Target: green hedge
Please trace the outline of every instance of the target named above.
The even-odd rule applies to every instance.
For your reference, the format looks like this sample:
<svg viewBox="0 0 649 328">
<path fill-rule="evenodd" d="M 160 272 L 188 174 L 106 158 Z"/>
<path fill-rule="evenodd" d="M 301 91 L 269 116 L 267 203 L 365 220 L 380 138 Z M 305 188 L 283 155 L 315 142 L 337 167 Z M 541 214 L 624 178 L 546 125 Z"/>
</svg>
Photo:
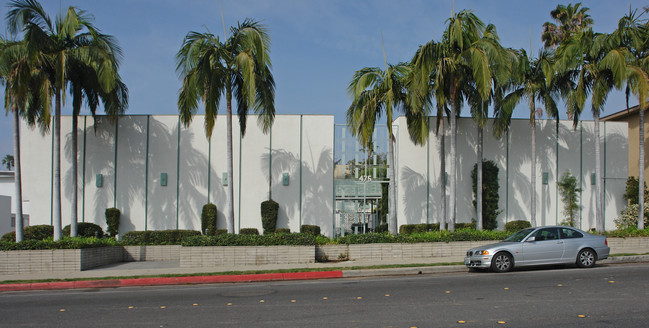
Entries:
<svg viewBox="0 0 649 328">
<path fill-rule="evenodd" d="M 254 228 L 244 228 L 240 229 L 240 234 L 245 235 L 259 235 L 259 233 L 258 229 Z"/>
<path fill-rule="evenodd" d="M 163 230 L 161 231 L 135 231 L 127 232 L 123 237 L 121 242 L 125 245 L 179 245 L 184 238 L 201 235 L 200 231 L 190 230 Z"/>
<path fill-rule="evenodd" d="M 291 233 L 291 230 L 288 228 L 278 228 L 274 230 L 276 231 L 274 232 L 279 233 Z"/>
<path fill-rule="evenodd" d="M 73 238 L 69 237 L 65 237 L 58 241 L 53 241 L 52 239 L 40 240 L 25 240 L 19 243 L 3 241 L 0 241 L 0 251 L 19 250 L 32 250 L 55 249 L 77 249 L 90 248 L 114 246 L 120 245 L 113 239 L 101 239 L 93 237 L 92 238 L 78 237 Z"/>
<path fill-rule="evenodd" d="M 42 240 L 53 237 L 53 226 L 49 225 L 36 225 L 32 226 L 28 226 L 23 229 L 23 240 Z M 10 242 L 15 242 L 16 238 L 15 235 L 15 231 L 4 234 L 0 240 Z"/>
<path fill-rule="evenodd" d="M 263 246 L 286 245 L 315 245 L 315 238 L 312 234 L 296 233 L 269 233 L 271 234 L 259 235 L 237 234 L 227 234 L 215 236 L 199 236 L 186 238 L 182 243 L 182 246 Z"/>
<path fill-rule="evenodd" d="M 531 223 L 529 221 L 521 220 L 514 220 L 516 221 L 511 221 L 506 223 L 505 226 L 505 231 L 511 232 L 515 232 L 524 229 L 531 227 Z"/>
<path fill-rule="evenodd" d="M 119 232 L 120 220 L 121 213 L 119 209 L 115 208 L 109 208 L 105 210 L 105 215 L 107 226 L 107 233 L 111 236 L 115 236 L 120 233 Z"/>
<path fill-rule="evenodd" d="M 271 199 L 261 203 L 261 209 L 262 225 L 264 234 L 272 233 L 275 232 L 277 221 L 279 206 L 279 204 Z"/>
<path fill-rule="evenodd" d="M 321 233 L 321 229 L 319 226 L 315 225 L 302 225 L 300 231 L 301 233 L 305 233 L 314 235 L 315 236 L 319 236 Z"/>
<path fill-rule="evenodd" d="M 420 232 L 437 231 L 441 228 L 439 223 L 434 223 L 436 224 L 411 224 L 401 225 L 399 229 L 399 234 L 410 234 Z"/>
<path fill-rule="evenodd" d="M 102 238 L 104 235 L 104 231 L 99 225 L 92 223 L 83 222 L 79 222 L 77 225 L 77 237 L 86 237 L 90 238 L 91 237 Z M 63 236 L 70 236 L 71 229 L 71 225 L 66 225 L 62 231 Z"/>
<path fill-rule="evenodd" d="M 217 232 L 217 205 L 211 203 L 205 204 L 202 209 L 201 218 L 201 233 L 208 235 L 215 235 Z"/>
</svg>

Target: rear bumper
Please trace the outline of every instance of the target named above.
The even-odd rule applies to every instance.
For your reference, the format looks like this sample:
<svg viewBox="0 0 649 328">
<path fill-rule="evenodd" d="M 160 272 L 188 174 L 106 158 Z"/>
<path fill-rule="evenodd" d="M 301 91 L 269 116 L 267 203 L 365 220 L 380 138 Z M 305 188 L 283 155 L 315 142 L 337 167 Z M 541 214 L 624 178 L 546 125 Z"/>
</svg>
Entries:
<svg viewBox="0 0 649 328">
<path fill-rule="evenodd" d="M 603 247 L 595 249 L 596 252 L 598 257 L 597 260 L 603 260 L 608 258 L 610 254 L 610 247 L 606 246 L 607 247 Z"/>
</svg>

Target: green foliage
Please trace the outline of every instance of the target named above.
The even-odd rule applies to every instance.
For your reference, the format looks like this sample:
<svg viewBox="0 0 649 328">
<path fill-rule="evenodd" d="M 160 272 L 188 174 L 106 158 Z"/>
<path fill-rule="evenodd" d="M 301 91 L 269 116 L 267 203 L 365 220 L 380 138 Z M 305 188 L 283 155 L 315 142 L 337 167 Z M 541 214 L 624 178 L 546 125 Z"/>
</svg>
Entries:
<svg viewBox="0 0 649 328">
<path fill-rule="evenodd" d="M 77 223 L 77 236 L 82 237 L 86 237 L 90 238 L 91 237 L 102 238 L 104 235 L 104 231 L 99 225 L 92 223 L 82 222 Z M 61 232 L 65 236 L 70 236 L 70 232 L 71 228 L 70 225 L 66 225 Z"/>
<path fill-rule="evenodd" d="M 630 176 L 626 182 L 626 188 L 624 196 L 623 194 L 624 199 L 628 202 L 629 205 L 638 204 L 639 202 L 639 181 L 636 177 Z M 647 188 L 646 181 L 644 184 L 644 196 L 645 204 L 648 203 L 649 197 L 649 192 Z"/>
<path fill-rule="evenodd" d="M 302 233 L 310 234 L 315 236 L 319 236 L 321 234 L 321 230 L 319 226 L 315 225 L 302 225 L 300 231 Z"/>
<path fill-rule="evenodd" d="M 438 222 L 434 224 L 411 224 L 401 225 L 399 229 L 399 234 L 404 234 L 408 235 L 414 233 L 422 232 L 433 231 L 439 230 L 440 226 Z"/>
<path fill-rule="evenodd" d="M 261 211 L 262 223 L 264 234 L 271 233 L 275 232 L 279 208 L 279 204 L 271 199 L 261 203 Z"/>
<path fill-rule="evenodd" d="M 217 233 L 217 205 L 211 203 L 205 204 L 202 209 L 201 218 L 201 233 L 208 235 L 213 235 Z"/>
<path fill-rule="evenodd" d="M 455 223 L 455 229 L 476 229 L 477 225 L 477 223 L 475 220 L 471 220 L 473 221 L 469 223 L 463 223 L 465 222 L 459 223 Z M 489 229 L 488 229 L 486 230 L 491 230 Z"/>
<path fill-rule="evenodd" d="M 607 236 L 608 237 L 625 238 L 630 237 L 649 237 L 649 228 L 646 228 L 642 230 L 638 230 L 636 226 L 632 226 L 625 229 L 604 232 L 603 235 Z M 637 219 L 637 214 L 636 217 Z"/>
<path fill-rule="evenodd" d="M 23 240 L 42 240 L 54 237 L 53 236 L 53 226 L 49 225 L 36 225 L 32 226 L 28 226 L 23 229 Z M 1 239 L 2 241 L 15 242 L 16 238 L 15 237 L 15 231 L 4 234 Z"/>
<path fill-rule="evenodd" d="M 263 235 L 253 234 L 223 234 L 216 236 L 203 236 L 189 237 L 183 241 L 182 246 L 264 246 L 287 245 L 293 246 L 306 245 L 306 246 L 315 245 L 315 236 L 310 234 L 298 233 L 272 233 Z"/>
<path fill-rule="evenodd" d="M 122 242 L 125 245 L 177 245 L 181 244 L 182 240 L 189 237 L 201 235 L 200 231 L 190 230 L 163 230 L 159 231 L 130 231 L 123 235 Z"/>
<path fill-rule="evenodd" d="M 531 227 L 531 223 L 529 221 L 521 220 L 515 220 L 513 221 L 507 222 L 505 225 L 505 231 L 511 232 L 515 232 L 523 229 Z"/>
<path fill-rule="evenodd" d="M 637 203 L 630 205 L 621 211 L 620 216 L 614 220 L 617 229 L 622 230 L 638 226 L 638 216 L 639 206 Z M 649 207 L 645 205 L 644 210 L 644 226 L 648 228 L 649 218 Z"/>
<path fill-rule="evenodd" d="M 240 234 L 245 235 L 259 235 L 259 233 L 258 229 L 254 228 L 243 228 L 240 230 Z"/>
<path fill-rule="evenodd" d="M 379 225 L 375 228 L 375 232 L 378 233 L 386 232 L 388 231 L 388 227 L 387 223 L 384 223 Z"/>
<path fill-rule="evenodd" d="M 106 221 L 107 225 L 107 233 L 111 236 L 116 236 L 119 232 L 120 219 L 121 213 L 119 209 L 115 208 L 108 208 L 105 212 Z"/>
<path fill-rule="evenodd" d="M 275 231 L 275 233 L 291 233 L 291 232 L 290 228 L 276 228 Z"/>
<path fill-rule="evenodd" d="M 567 225 L 575 228 L 576 222 L 577 211 L 579 210 L 579 193 L 581 189 L 577 187 L 577 179 L 568 172 L 565 172 L 558 183 L 559 190 L 562 200 L 564 204 L 563 214 L 568 217 L 560 223 L 563 225 Z"/>
<path fill-rule="evenodd" d="M 0 251 L 19 250 L 32 250 L 55 249 L 77 249 L 90 248 L 114 246 L 120 245 L 113 239 L 109 239 L 90 237 L 92 238 L 80 237 L 64 237 L 58 241 L 54 241 L 50 238 L 44 240 L 26 239 L 19 243 L 5 241 L 5 240 L 0 241 Z"/>
<path fill-rule="evenodd" d="M 499 170 L 495 162 L 488 160 L 482 162 L 482 177 L 483 181 L 482 192 L 482 208 L 483 228 L 486 230 L 493 230 L 498 227 L 497 218 L 502 211 L 498 209 L 499 199 L 499 183 L 498 178 Z M 473 204 L 477 210 L 476 190 L 477 184 L 477 162 L 473 167 L 471 174 L 473 193 L 474 197 Z M 456 223 L 456 229 L 458 228 Z"/>
</svg>

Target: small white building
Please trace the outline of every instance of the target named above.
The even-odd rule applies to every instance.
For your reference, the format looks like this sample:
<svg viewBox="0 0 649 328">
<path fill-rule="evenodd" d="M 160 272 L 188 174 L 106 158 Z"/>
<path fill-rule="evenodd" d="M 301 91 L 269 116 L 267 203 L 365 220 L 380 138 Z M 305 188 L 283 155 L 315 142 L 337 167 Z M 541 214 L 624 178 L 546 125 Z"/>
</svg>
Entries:
<svg viewBox="0 0 649 328">
<path fill-rule="evenodd" d="M 5 196 L 0 198 L 0 236 L 15 230 L 15 222 L 16 210 L 14 202 L 15 188 L 15 179 L 13 171 L 0 171 L 0 196 Z M 24 196 L 23 199 L 23 226 L 29 226 L 29 203 Z"/>
</svg>

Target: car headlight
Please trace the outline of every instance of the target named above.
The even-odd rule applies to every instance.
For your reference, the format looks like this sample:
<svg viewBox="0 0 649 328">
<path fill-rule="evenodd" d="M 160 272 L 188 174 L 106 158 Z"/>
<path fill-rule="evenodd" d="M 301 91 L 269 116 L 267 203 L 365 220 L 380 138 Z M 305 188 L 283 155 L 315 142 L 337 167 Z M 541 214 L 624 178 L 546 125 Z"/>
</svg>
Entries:
<svg viewBox="0 0 649 328">
<path fill-rule="evenodd" d="M 489 255 L 489 251 L 483 250 L 479 250 L 474 253 L 477 255 Z"/>
</svg>

